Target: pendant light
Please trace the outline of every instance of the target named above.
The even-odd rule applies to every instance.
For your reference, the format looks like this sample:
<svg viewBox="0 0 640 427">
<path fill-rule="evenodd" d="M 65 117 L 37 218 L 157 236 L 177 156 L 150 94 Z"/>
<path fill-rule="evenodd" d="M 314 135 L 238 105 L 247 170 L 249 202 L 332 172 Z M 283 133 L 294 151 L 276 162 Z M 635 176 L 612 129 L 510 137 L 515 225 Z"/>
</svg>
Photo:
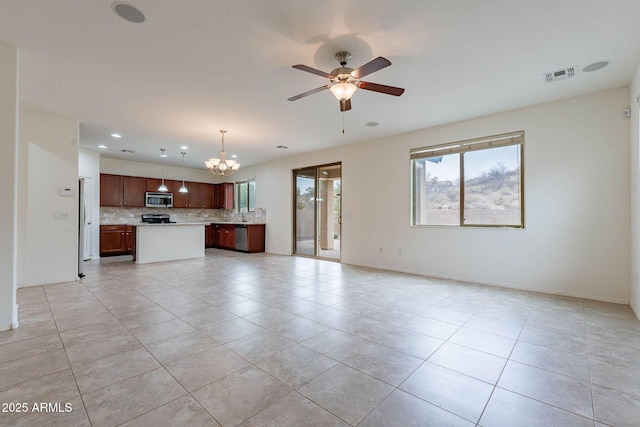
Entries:
<svg viewBox="0 0 640 427">
<path fill-rule="evenodd" d="M 220 158 L 211 158 L 204 162 L 209 171 L 215 175 L 220 176 L 228 176 L 233 174 L 239 169 L 240 165 L 237 161 L 233 160 L 227 160 L 224 145 L 224 136 L 227 131 L 225 130 L 220 130 L 222 137 L 222 149 L 220 152 Z"/>
<path fill-rule="evenodd" d="M 188 189 L 185 185 L 184 176 L 184 157 L 186 154 L 186 152 L 181 152 L 182 156 L 183 174 L 183 180 L 182 185 L 178 191 L 181 193 L 188 193 Z"/>
<path fill-rule="evenodd" d="M 157 192 L 168 192 L 168 188 L 165 184 L 164 175 L 164 158 L 167 157 L 165 153 L 166 149 L 160 149 L 161 150 L 162 166 L 162 183 L 158 188 Z"/>
</svg>

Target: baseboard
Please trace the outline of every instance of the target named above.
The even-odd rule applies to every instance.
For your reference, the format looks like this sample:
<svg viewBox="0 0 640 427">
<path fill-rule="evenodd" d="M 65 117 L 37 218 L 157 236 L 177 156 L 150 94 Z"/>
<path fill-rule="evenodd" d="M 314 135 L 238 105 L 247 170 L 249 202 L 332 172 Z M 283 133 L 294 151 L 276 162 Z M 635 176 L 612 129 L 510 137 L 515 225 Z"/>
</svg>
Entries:
<svg viewBox="0 0 640 427">
<path fill-rule="evenodd" d="M 382 268 L 376 265 L 371 265 L 353 264 L 342 262 L 346 265 L 350 265 L 358 267 L 363 267 L 409 274 L 440 279 L 449 280 L 472 284 L 477 284 L 502 288 L 526 291 L 534 292 L 552 295 L 569 297 L 626 305 L 630 305 L 629 300 L 625 300 L 611 299 L 589 295 L 578 294 L 569 292 L 561 292 L 550 289 L 541 289 L 502 283 L 476 280 L 451 276 L 432 274 L 409 270 L 390 268 Z M 637 312 L 635 312 L 637 317 Z"/>
</svg>

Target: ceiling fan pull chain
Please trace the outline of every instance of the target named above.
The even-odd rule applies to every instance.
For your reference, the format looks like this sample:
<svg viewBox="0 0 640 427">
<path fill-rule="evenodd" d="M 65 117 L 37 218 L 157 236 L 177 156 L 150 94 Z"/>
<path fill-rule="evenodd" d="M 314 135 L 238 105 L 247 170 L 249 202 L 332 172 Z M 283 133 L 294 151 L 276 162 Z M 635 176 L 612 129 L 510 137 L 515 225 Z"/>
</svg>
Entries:
<svg viewBox="0 0 640 427">
<path fill-rule="evenodd" d="M 342 134 L 346 133 L 345 132 L 344 126 L 345 118 L 345 113 L 343 110 L 342 115 Z"/>
</svg>

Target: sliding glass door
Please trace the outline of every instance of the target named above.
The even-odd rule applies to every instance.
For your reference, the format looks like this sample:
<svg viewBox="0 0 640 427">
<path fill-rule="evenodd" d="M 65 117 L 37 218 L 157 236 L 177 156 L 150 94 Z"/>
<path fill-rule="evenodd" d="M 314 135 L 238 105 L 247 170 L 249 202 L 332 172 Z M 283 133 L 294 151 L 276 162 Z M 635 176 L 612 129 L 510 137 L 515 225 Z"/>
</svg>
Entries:
<svg viewBox="0 0 640 427">
<path fill-rule="evenodd" d="M 341 234 L 341 164 L 334 164 L 297 169 L 293 171 L 295 184 L 294 207 L 294 254 L 329 259 L 340 260 Z"/>
</svg>

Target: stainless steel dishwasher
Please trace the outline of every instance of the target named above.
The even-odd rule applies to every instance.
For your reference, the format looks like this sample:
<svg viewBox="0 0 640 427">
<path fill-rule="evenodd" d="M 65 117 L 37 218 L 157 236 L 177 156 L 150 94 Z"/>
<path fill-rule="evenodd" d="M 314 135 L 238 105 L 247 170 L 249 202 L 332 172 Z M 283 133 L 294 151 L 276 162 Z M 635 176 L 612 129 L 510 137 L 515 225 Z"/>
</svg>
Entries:
<svg viewBox="0 0 640 427">
<path fill-rule="evenodd" d="M 235 224 L 235 249 L 239 251 L 248 251 L 247 236 L 247 224 Z"/>
</svg>

